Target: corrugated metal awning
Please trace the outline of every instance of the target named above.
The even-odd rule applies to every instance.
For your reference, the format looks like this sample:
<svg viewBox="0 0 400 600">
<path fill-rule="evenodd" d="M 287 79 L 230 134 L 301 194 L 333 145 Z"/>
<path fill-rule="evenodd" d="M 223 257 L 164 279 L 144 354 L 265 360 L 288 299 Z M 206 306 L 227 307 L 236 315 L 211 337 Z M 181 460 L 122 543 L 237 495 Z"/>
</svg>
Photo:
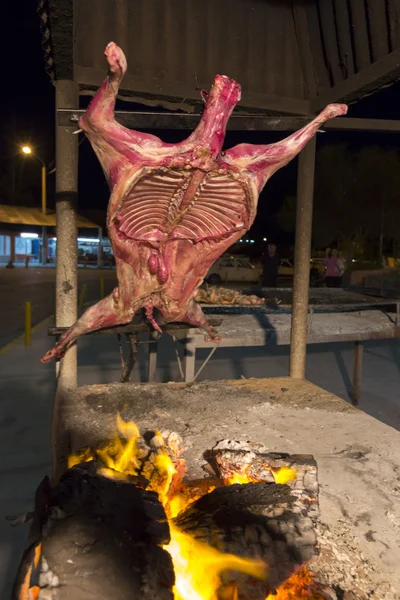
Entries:
<svg viewBox="0 0 400 600">
<path fill-rule="evenodd" d="M 239 81 L 243 89 L 242 99 L 237 110 L 267 114 L 309 115 L 319 111 L 328 102 L 352 102 L 400 79 L 400 0 L 202 0 L 151 0 L 38 0 L 46 67 L 52 79 L 74 79 L 79 85 L 81 94 L 93 94 L 106 74 L 106 64 L 103 53 L 107 43 L 112 39 L 124 49 L 128 62 L 128 71 L 120 90 L 120 98 L 150 106 L 160 106 L 169 110 L 195 111 L 201 106 L 199 88 L 208 89 L 216 73 L 223 73 Z"/>
<path fill-rule="evenodd" d="M 55 227 L 56 225 L 56 215 L 55 211 L 48 210 L 46 215 L 43 215 L 41 209 L 21 206 L 0 205 L 0 223 L 14 224 Z M 78 228 L 99 228 L 97 224 L 78 214 L 77 217 L 77 224 Z"/>
</svg>

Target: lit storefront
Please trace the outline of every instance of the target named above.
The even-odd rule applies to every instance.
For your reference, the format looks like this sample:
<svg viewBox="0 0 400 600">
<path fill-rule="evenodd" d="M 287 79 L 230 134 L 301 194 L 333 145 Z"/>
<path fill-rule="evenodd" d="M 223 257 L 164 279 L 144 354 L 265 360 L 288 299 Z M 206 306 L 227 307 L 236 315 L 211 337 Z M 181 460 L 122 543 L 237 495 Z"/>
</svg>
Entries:
<svg viewBox="0 0 400 600">
<path fill-rule="evenodd" d="M 0 264 L 11 267 L 15 265 L 46 265 L 55 266 L 56 254 L 56 240 L 54 236 L 56 224 L 56 215 L 54 211 L 48 209 L 44 215 L 41 210 L 36 208 L 18 206 L 0 205 L 0 221 L 2 225 L 0 232 Z M 113 260 L 109 240 L 102 238 L 102 230 L 99 225 L 78 214 L 77 219 L 77 225 L 83 236 L 78 237 L 78 252 L 79 262 L 85 265 L 101 266 L 103 263 L 112 265 Z M 88 237 L 83 237 L 88 233 Z M 93 229 L 95 232 L 92 236 Z"/>
<path fill-rule="evenodd" d="M 113 266 L 114 262 L 111 244 L 108 238 L 101 238 L 101 247 L 99 250 L 100 238 L 82 237 L 78 237 L 77 241 L 78 247 L 78 265 L 105 266 Z M 51 237 L 48 242 L 48 252 L 49 260 L 55 261 L 57 242 L 56 237 Z"/>
</svg>

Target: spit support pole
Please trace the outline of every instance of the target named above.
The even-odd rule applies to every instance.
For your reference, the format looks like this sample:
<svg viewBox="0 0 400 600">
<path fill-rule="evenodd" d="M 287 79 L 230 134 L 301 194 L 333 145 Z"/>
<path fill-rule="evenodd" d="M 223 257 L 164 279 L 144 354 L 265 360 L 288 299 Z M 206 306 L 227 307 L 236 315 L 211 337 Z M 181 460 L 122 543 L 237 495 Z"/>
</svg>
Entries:
<svg viewBox="0 0 400 600">
<path fill-rule="evenodd" d="M 314 136 L 299 155 L 298 170 L 297 191 L 294 272 L 291 329 L 290 358 L 289 376 L 295 379 L 304 379 L 306 367 L 306 352 L 308 329 L 308 309 L 311 249 L 313 202 L 315 164 L 316 137 Z"/>
<path fill-rule="evenodd" d="M 77 215 L 78 171 L 78 137 L 73 134 L 75 128 L 72 124 L 64 126 L 56 123 L 56 233 L 57 241 L 56 264 L 56 326 L 70 327 L 77 319 Z M 67 402 L 68 392 L 77 386 L 77 349 L 75 344 L 56 365 L 57 385 L 56 395 L 53 411 L 51 437 L 53 472 L 53 482 L 56 483 L 66 468 L 69 450 L 69 437 L 64 426 L 62 414 L 63 407 Z M 62 107 L 72 108 L 78 105 L 78 84 L 71 80 L 56 80 L 56 110 Z"/>
</svg>

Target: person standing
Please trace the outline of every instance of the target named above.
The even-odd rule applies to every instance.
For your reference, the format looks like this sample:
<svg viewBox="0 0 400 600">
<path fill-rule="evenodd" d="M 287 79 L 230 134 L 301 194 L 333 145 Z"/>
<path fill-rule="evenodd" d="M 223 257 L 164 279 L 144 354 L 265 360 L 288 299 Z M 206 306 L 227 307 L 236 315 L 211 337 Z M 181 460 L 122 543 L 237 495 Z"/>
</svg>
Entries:
<svg viewBox="0 0 400 600">
<path fill-rule="evenodd" d="M 280 262 L 280 259 L 276 251 L 277 249 L 276 244 L 269 243 L 267 246 L 267 250 L 264 255 L 264 259 L 262 281 L 262 287 L 266 287 L 270 288 L 277 287 Z"/>
<path fill-rule="evenodd" d="M 345 269 L 344 261 L 339 257 L 337 248 L 332 250 L 328 248 L 326 251 L 326 256 L 324 260 L 326 267 L 325 280 L 328 287 L 341 287 L 342 279 Z"/>
</svg>

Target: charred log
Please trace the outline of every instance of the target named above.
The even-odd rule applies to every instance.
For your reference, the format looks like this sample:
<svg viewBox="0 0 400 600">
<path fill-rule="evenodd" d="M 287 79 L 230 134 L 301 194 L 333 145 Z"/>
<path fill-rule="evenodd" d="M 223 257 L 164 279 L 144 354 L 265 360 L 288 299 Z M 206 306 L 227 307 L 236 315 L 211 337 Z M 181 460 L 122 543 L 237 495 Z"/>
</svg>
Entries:
<svg viewBox="0 0 400 600">
<path fill-rule="evenodd" d="M 21 565 L 13 598 L 20 600 L 30 598 L 22 593 L 35 585 L 42 595 L 57 600 L 86 600 L 90 597 L 113 598 L 131 600 L 133 596 L 146 600 L 173 600 L 174 573 L 170 555 L 159 546 L 169 542 L 170 536 L 165 513 L 156 493 L 143 490 L 129 481 L 116 481 L 97 474 L 98 463 L 92 462 L 78 465 L 67 471 L 56 488 L 52 491 L 46 511 L 46 518 L 39 534 L 36 529 L 34 549 L 24 555 Z M 34 570 L 38 573 L 36 581 L 26 575 Z"/>
<path fill-rule="evenodd" d="M 252 581 L 247 575 L 235 573 L 225 573 L 222 579 L 227 584 L 231 579 L 237 582 L 240 597 L 264 600 L 269 591 L 274 591 L 297 569 L 315 554 L 316 539 L 312 521 L 293 511 L 296 501 L 289 486 L 272 483 L 261 482 L 242 485 L 238 484 L 218 488 L 191 505 L 185 512 L 180 514 L 174 521 L 178 527 L 199 541 L 212 546 L 222 552 L 233 554 L 245 558 L 259 558 L 266 561 L 269 570 L 267 591 L 265 583 Z M 280 514 L 279 518 L 270 518 L 271 507 L 279 508 Z"/>
</svg>

